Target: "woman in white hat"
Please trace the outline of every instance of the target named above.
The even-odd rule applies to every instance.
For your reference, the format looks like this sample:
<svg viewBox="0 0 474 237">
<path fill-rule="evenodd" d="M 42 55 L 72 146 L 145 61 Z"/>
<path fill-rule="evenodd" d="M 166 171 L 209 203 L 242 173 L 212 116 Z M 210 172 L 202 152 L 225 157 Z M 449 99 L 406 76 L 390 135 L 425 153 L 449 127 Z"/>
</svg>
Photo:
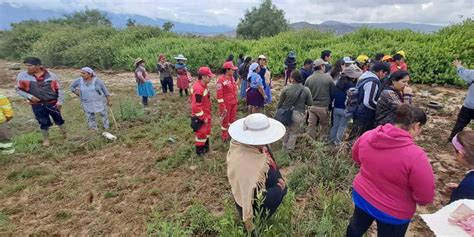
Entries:
<svg viewBox="0 0 474 237">
<path fill-rule="evenodd" d="M 227 156 L 227 173 L 229 181 L 239 214 L 246 225 L 247 229 L 252 229 L 254 216 L 269 211 L 269 217 L 273 214 L 281 203 L 287 191 L 286 183 L 280 173 L 273 156 L 269 149 L 268 145 L 281 139 L 285 133 L 285 128 L 283 124 L 260 113 L 255 113 L 232 123 L 229 129 L 229 133 L 232 138 Z M 264 199 L 262 204 L 258 207 L 256 198 Z"/>
<path fill-rule="evenodd" d="M 191 81 L 191 78 L 186 65 L 187 58 L 186 58 L 181 54 L 174 58 L 177 60 L 175 67 L 176 72 L 178 76 L 177 81 L 177 88 L 178 86 L 180 96 L 183 96 L 183 90 L 185 93 L 187 97 L 188 95 L 189 82 Z"/>
<path fill-rule="evenodd" d="M 134 72 L 137 84 L 137 94 L 142 97 L 142 103 L 144 106 L 148 106 L 148 97 L 154 97 L 156 94 L 151 81 L 148 76 L 148 74 L 145 67 L 145 61 L 141 58 L 137 58 L 134 63 L 135 68 Z"/>
<path fill-rule="evenodd" d="M 96 73 L 89 67 L 82 68 L 80 73 L 81 77 L 75 80 L 70 86 L 70 90 L 75 94 L 80 97 L 80 100 L 87 119 L 89 128 L 93 130 L 97 130 L 97 124 L 95 114 L 98 113 L 101 115 L 104 129 L 109 129 L 109 123 L 107 109 L 107 105 L 110 106 L 112 105 L 110 97 L 110 94 L 103 81 L 97 77 Z"/>
</svg>

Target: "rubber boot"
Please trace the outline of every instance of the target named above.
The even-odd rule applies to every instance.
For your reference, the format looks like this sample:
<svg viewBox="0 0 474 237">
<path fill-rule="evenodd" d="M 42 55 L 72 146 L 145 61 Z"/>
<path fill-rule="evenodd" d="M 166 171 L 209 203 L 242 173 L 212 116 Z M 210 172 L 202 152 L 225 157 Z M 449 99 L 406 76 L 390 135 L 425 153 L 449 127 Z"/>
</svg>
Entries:
<svg viewBox="0 0 474 237">
<path fill-rule="evenodd" d="M 210 139 L 207 139 L 205 144 L 204 147 L 204 153 L 208 153 L 210 151 L 209 140 Z"/>
<path fill-rule="evenodd" d="M 197 156 L 203 156 L 205 154 L 204 150 L 204 146 L 196 146 L 196 152 Z"/>
<path fill-rule="evenodd" d="M 42 129 L 41 132 L 42 130 L 43 140 L 43 146 L 45 147 L 49 147 L 51 143 L 50 144 L 49 131 L 46 129 Z"/>
<path fill-rule="evenodd" d="M 60 125 L 59 127 L 61 131 L 62 135 L 64 139 L 67 139 L 67 131 L 65 125 L 63 124 L 64 125 Z"/>
</svg>

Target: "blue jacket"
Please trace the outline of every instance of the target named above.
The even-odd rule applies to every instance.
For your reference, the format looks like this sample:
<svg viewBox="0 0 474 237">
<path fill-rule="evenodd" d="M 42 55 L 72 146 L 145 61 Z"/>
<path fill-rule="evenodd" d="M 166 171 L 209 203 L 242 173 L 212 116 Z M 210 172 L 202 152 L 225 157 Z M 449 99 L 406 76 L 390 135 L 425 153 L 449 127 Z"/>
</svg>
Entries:
<svg viewBox="0 0 474 237">
<path fill-rule="evenodd" d="M 456 189 L 452 192 L 451 196 L 450 203 L 460 199 L 474 199 L 474 170 L 470 170 L 467 174 Z"/>
<path fill-rule="evenodd" d="M 474 109 L 474 70 L 472 69 L 467 69 L 462 67 L 458 67 L 457 70 L 458 75 L 466 82 L 469 86 L 468 92 L 464 102 L 464 107 L 466 107 L 470 109 Z"/>
</svg>

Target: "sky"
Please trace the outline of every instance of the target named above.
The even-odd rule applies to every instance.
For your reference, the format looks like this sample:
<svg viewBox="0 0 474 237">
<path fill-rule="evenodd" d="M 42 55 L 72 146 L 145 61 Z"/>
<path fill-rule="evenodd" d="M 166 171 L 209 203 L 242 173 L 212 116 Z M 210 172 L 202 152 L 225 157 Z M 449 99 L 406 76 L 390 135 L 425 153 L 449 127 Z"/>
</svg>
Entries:
<svg viewBox="0 0 474 237">
<path fill-rule="evenodd" d="M 474 18 L 474 0 L 373 0 L 334 0 L 330 1 L 312 0 L 273 0 L 274 5 L 285 11 L 286 19 L 291 23 L 302 21 L 319 24 L 324 21 L 331 20 L 345 22 L 365 22 L 369 23 L 394 22 L 426 23 L 431 24 L 448 25 L 468 17 Z M 154 18 L 159 18 L 186 23 L 191 23 L 205 25 L 224 25 L 235 27 L 244 15 L 246 10 L 259 5 L 262 0 L 137 0 L 133 1 L 113 0 L 0 0 L 0 3 L 9 3 L 14 6 L 28 6 L 51 10 L 65 10 L 70 11 L 81 10 L 86 7 L 114 13 L 136 14 Z"/>
</svg>

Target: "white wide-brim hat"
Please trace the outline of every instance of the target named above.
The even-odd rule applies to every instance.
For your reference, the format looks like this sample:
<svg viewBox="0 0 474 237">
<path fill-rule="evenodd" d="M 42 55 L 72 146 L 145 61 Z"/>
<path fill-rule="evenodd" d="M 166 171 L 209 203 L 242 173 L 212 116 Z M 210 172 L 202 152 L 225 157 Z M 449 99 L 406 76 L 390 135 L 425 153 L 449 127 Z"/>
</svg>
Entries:
<svg viewBox="0 0 474 237">
<path fill-rule="evenodd" d="M 269 118 L 265 115 L 260 113 L 256 113 L 247 116 L 232 123 L 229 128 L 229 133 L 232 138 L 238 142 L 243 144 L 252 145 L 263 145 L 270 144 L 279 140 L 285 135 L 286 129 L 284 125 L 275 119 Z"/>
<path fill-rule="evenodd" d="M 178 56 L 174 58 L 177 60 L 187 60 L 187 58 L 185 58 L 182 54 L 178 54 Z"/>
</svg>

